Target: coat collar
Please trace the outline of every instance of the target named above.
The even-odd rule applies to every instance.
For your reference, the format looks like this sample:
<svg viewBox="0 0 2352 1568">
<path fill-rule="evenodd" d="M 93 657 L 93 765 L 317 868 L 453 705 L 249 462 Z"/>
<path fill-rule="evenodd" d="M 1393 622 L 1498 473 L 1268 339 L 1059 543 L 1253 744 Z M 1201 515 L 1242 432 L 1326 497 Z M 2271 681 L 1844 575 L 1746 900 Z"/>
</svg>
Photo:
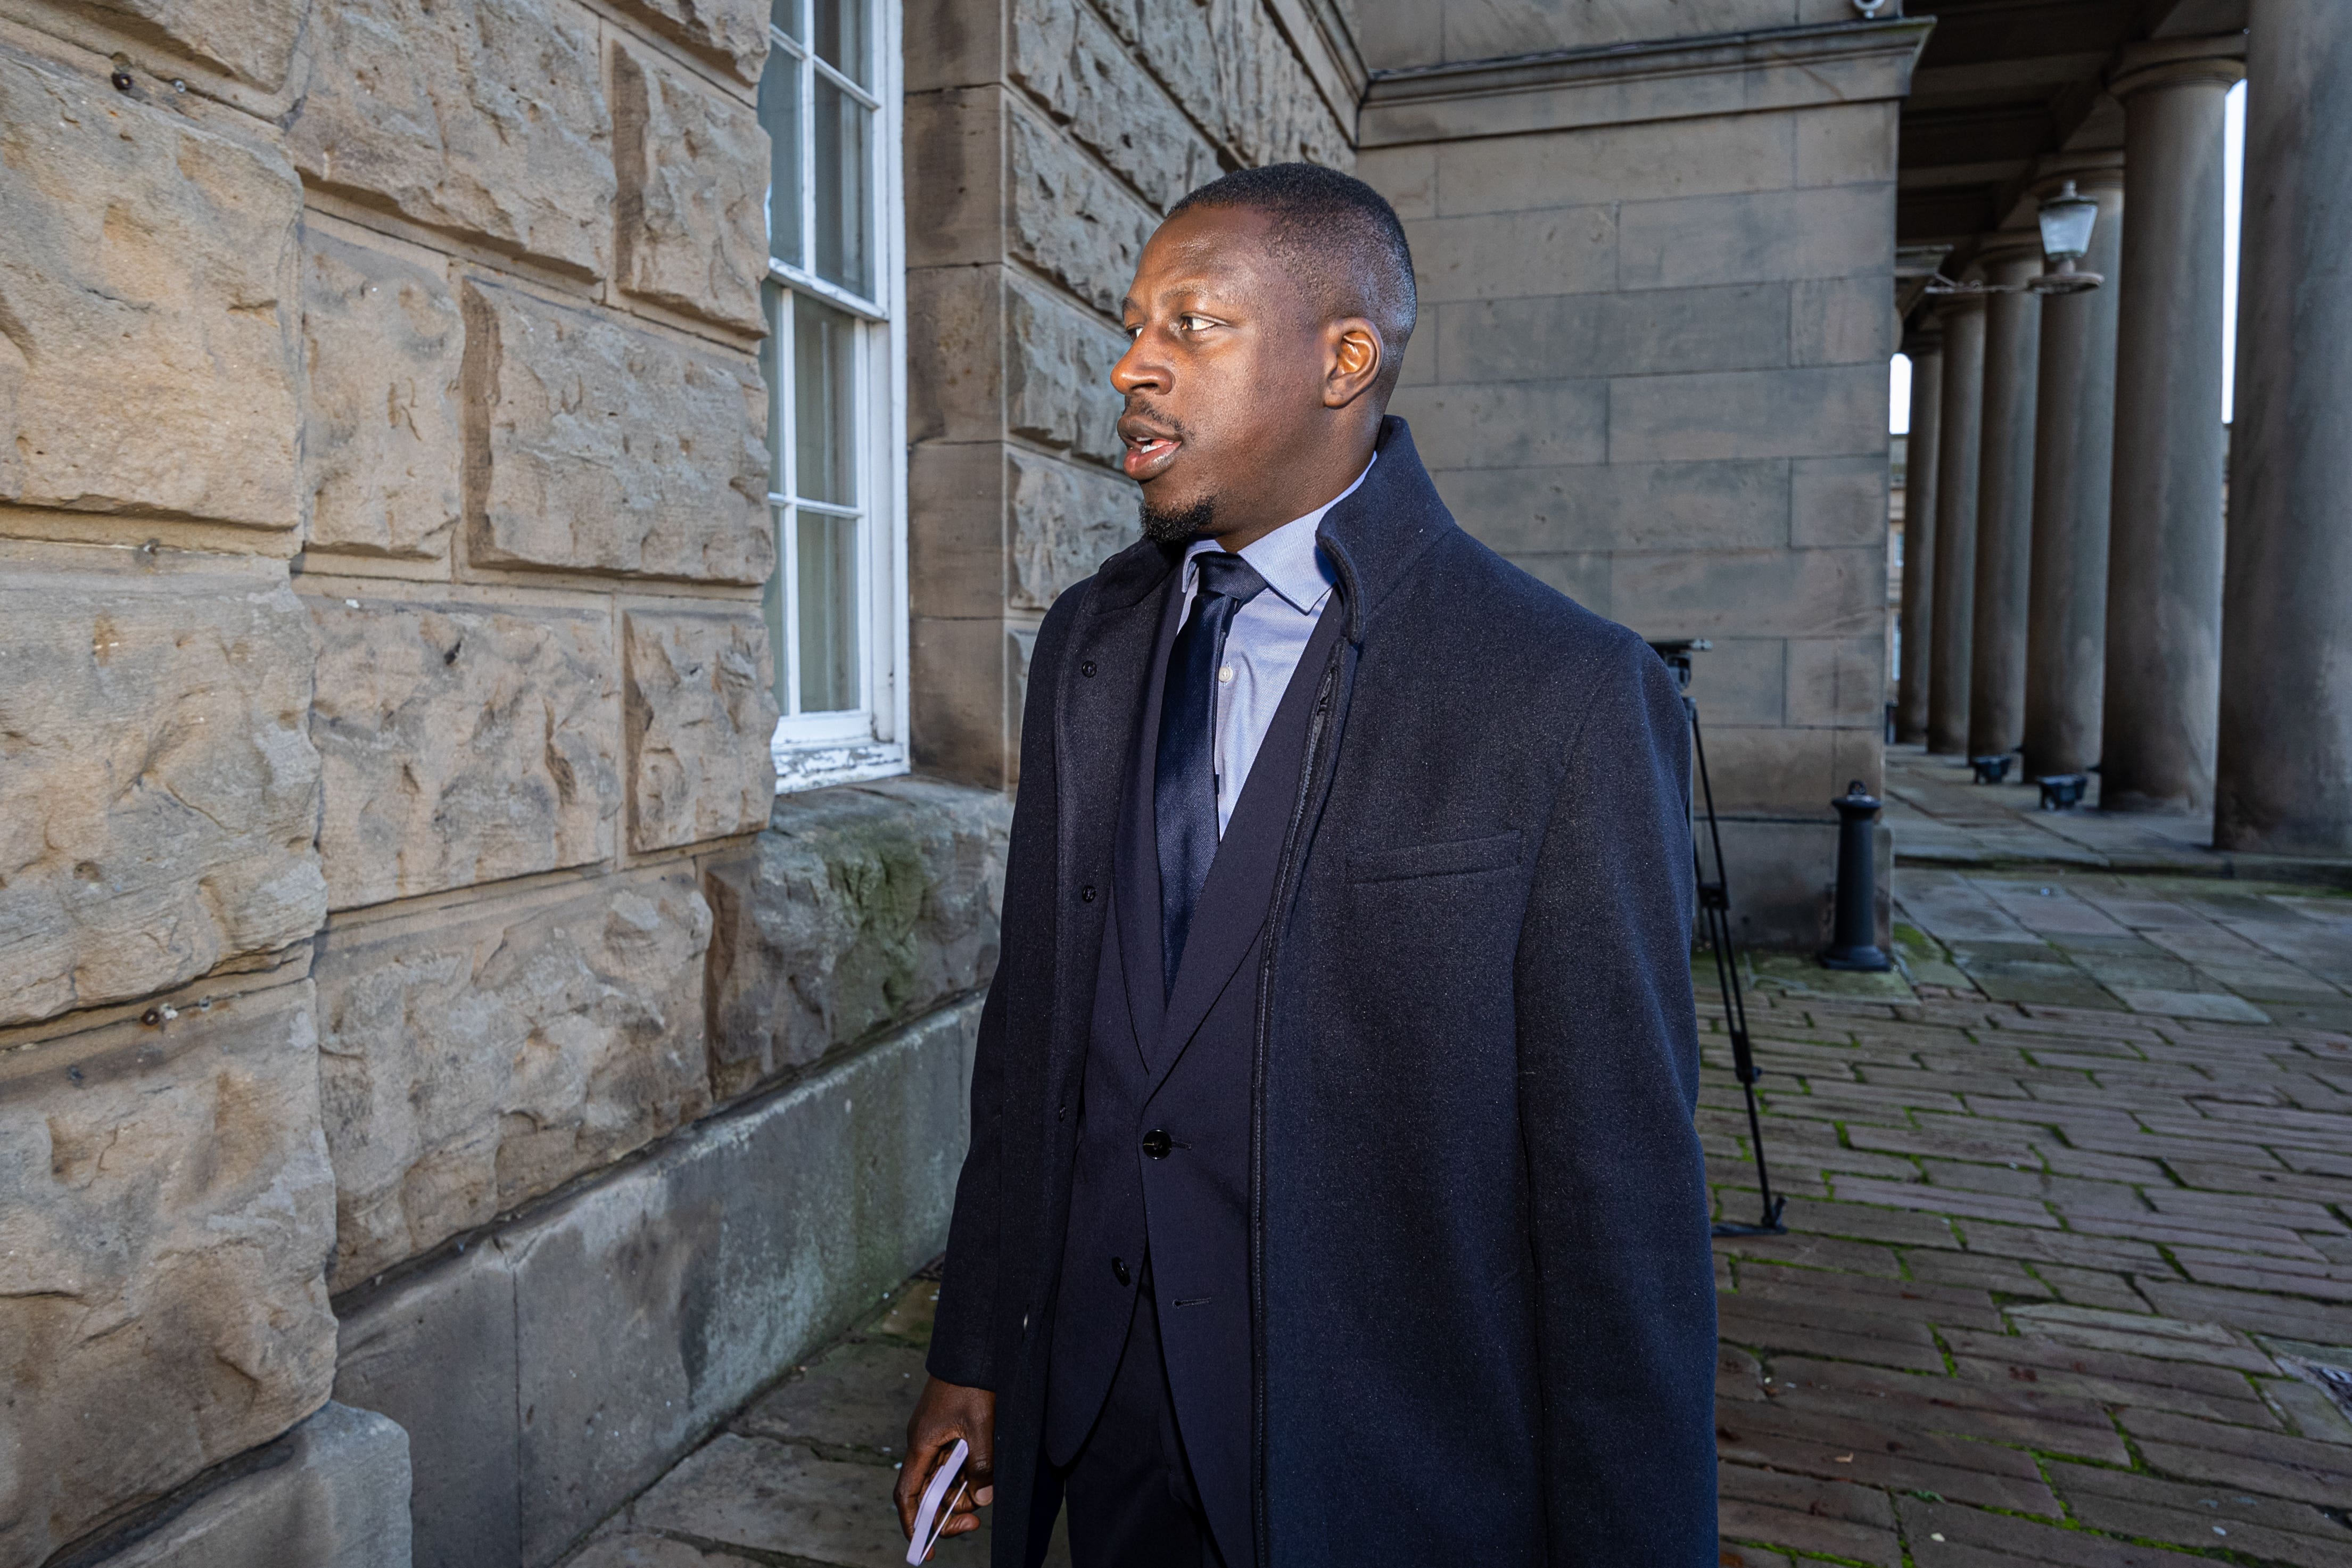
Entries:
<svg viewBox="0 0 2352 1568">
<path fill-rule="evenodd" d="M 1339 593 L 1348 616 L 1343 631 L 1351 643 L 1361 643 L 1370 617 L 1430 545 L 1456 526 L 1417 455 L 1406 421 L 1387 415 L 1375 442 L 1376 459 L 1360 483 L 1326 510 L 1315 536 L 1339 574 Z M 1183 544 L 1163 544 L 1146 539 L 1114 554 L 1099 568 L 1091 597 L 1094 613 L 1105 614 L 1131 606 L 1164 584 L 1184 558 Z"/>
</svg>

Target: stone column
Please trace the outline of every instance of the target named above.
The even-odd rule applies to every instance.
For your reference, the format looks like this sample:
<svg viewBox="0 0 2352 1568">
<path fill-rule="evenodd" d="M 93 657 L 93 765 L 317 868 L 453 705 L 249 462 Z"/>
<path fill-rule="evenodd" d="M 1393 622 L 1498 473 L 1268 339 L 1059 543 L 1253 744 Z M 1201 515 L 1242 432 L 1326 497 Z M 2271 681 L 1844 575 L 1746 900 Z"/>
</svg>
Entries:
<svg viewBox="0 0 2352 1568">
<path fill-rule="evenodd" d="M 1972 756 L 2007 753 L 2019 747 L 2022 735 L 2040 300 L 2022 286 L 2042 269 L 2039 232 L 2008 231 L 1991 237 L 1979 258 L 1989 281 L 2011 290 L 1990 295 L 1985 312 L 1985 366 L 1977 527 L 1968 752 Z"/>
<path fill-rule="evenodd" d="M 2217 847 L 2275 853 L 2352 856 L 2352 6 L 2296 0 L 2254 0 L 2251 19 L 2238 360 L 2222 651 L 2215 837 Z"/>
<path fill-rule="evenodd" d="M 2132 217 L 2122 242 L 2100 804 L 2108 810 L 2187 810 L 2210 805 L 2218 708 L 2224 451 L 2221 417 L 2223 98 L 2242 71 L 2241 35 L 2129 47 L 2111 87 L 2126 113 L 2126 206 Z"/>
<path fill-rule="evenodd" d="M 1967 751 L 1985 336 L 1985 302 L 1981 295 L 1958 295 L 1941 298 L 1935 310 L 1943 330 L 1942 379 L 1930 660 L 1928 750 L 1956 755 Z"/>
<path fill-rule="evenodd" d="M 1902 347 L 1912 362 L 1909 428 L 1906 445 L 1904 560 L 1900 608 L 1901 659 L 1896 716 L 1896 739 L 1903 743 L 1919 743 L 1927 739 L 1931 648 L 1942 382 L 1942 333 L 1933 316 L 1906 334 Z"/>
<path fill-rule="evenodd" d="M 2083 773 L 2098 762 L 2105 649 L 2123 203 L 2122 155 L 2114 153 L 2045 164 L 2046 177 L 2033 188 L 2038 199 L 2057 195 L 2068 178 L 2099 206 L 2088 253 L 2076 266 L 2106 279 L 2101 287 L 2083 293 L 2049 296 L 2043 300 L 2036 425 L 2034 500 L 2025 704 L 2024 765 L 2028 776 Z"/>
</svg>

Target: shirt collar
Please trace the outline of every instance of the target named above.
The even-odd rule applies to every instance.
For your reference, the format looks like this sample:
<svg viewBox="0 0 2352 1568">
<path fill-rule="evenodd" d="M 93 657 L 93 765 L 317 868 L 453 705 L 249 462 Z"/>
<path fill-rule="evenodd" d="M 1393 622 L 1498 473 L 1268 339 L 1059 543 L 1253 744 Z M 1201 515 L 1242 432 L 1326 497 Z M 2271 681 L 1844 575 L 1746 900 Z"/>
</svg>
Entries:
<svg viewBox="0 0 2352 1568">
<path fill-rule="evenodd" d="M 1238 552 L 1244 560 L 1265 578 L 1269 587 L 1303 615 L 1312 613 L 1337 583 L 1337 571 L 1317 543 L 1317 531 L 1325 514 L 1362 485 L 1377 458 L 1377 454 L 1344 491 L 1308 513 L 1281 526 Z M 1192 561 L 1199 554 L 1221 548 L 1213 540 L 1198 540 L 1187 547 L 1184 588 L 1189 593 L 1198 579 Z"/>
</svg>

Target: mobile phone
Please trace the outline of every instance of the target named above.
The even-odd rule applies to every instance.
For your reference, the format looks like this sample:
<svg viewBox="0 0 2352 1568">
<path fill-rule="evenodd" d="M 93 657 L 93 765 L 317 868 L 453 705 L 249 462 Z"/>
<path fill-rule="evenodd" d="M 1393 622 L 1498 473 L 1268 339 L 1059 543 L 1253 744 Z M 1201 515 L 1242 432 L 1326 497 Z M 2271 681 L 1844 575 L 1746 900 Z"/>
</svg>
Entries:
<svg viewBox="0 0 2352 1568">
<path fill-rule="evenodd" d="M 923 1564 L 940 1537 L 969 1485 L 958 1480 L 969 1455 L 969 1444 L 960 1437 L 926 1486 L 910 1537 L 906 1561 L 910 1564 Z M 954 1497 L 950 1500 L 949 1488 L 955 1486 Z"/>
</svg>

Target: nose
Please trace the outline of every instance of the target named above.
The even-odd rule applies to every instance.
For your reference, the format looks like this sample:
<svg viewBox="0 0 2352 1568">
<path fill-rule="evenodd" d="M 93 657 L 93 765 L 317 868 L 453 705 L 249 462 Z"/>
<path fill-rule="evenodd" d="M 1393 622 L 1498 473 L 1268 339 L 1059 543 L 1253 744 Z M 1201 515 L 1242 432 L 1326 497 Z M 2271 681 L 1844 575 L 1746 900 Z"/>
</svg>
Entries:
<svg viewBox="0 0 2352 1568">
<path fill-rule="evenodd" d="M 1149 350 L 1153 336 L 1148 327 L 1132 339 L 1128 349 L 1112 369 L 1110 379 L 1113 387 L 1123 395 L 1130 397 L 1139 392 L 1167 392 L 1170 383 L 1165 364 Z"/>
</svg>

